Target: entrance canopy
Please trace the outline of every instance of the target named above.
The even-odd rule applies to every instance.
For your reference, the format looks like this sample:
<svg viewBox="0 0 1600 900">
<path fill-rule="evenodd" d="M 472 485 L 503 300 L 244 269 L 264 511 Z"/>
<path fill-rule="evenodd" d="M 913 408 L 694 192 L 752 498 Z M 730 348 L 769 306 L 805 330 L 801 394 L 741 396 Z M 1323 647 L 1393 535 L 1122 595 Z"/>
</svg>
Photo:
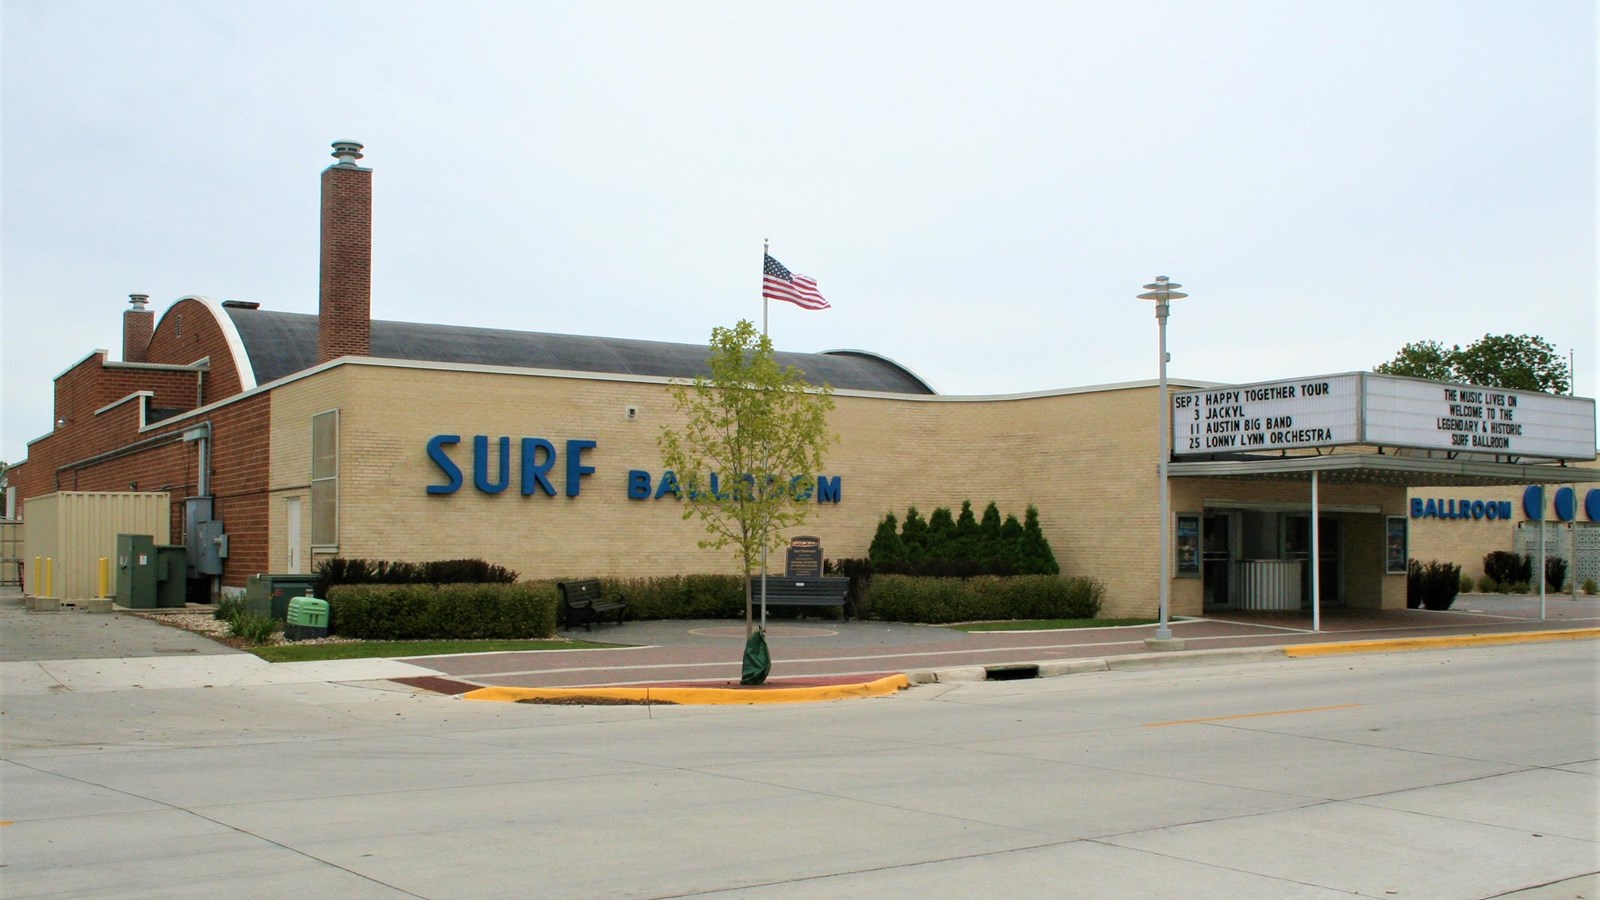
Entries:
<svg viewBox="0 0 1600 900">
<path fill-rule="evenodd" d="M 1338 453 L 1314 456 L 1250 457 L 1222 460 L 1169 463 L 1170 476 L 1306 482 L 1315 476 L 1325 484 L 1377 484 L 1400 487 L 1471 486 L 1518 486 L 1536 484 L 1600 483 L 1600 468 L 1541 463 L 1537 464 L 1398 456 L 1379 453 Z"/>
</svg>

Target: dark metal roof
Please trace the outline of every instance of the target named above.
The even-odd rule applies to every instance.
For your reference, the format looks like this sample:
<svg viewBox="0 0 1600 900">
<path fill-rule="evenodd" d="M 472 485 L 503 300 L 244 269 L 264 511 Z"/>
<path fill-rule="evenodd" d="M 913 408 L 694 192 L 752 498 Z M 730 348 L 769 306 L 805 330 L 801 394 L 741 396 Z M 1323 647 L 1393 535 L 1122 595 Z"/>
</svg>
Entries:
<svg viewBox="0 0 1600 900">
<path fill-rule="evenodd" d="M 708 374 L 706 346 L 663 342 L 374 320 L 371 324 L 372 356 L 376 358 L 687 379 Z M 318 316 L 229 306 L 225 310 L 240 336 L 258 385 L 316 366 Z M 778 363 L 799 368 L 812 383 L 826 383 L 835 389 L 927 395 L 935 392 L 921 379 L 890 360 L 859 351 L 799 353 L 776 352 Z"/>
</svg>

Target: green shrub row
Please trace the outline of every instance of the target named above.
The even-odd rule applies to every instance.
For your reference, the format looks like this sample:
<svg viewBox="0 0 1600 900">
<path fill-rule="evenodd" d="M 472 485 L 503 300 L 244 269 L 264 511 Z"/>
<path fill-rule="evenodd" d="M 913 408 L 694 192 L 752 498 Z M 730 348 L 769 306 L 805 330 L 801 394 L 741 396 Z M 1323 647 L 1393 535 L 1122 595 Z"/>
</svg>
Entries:
<svg viewBox="0 0 1600 900">
<path fill-rule="evenodd" d="M 731 575 L 688 575 L 647 578 L 603 580 L 603 587 L 607 595 L 613 591 L 621 593 L 628 603 L 627 618 L 641 620 L 720 618 L 743 618 L 745 594 L 742 578 Z"/>
<path fill-rule="evenodd" d="M 1091 578 L 1038 575 L 1005 578 L 990 576 L 960 579 L 895 575 L 874 575 L 865 596 L 858 599 L 857 609 L 859 617 L 887 621 L 939 624 L 974 621 L 1021 619 L 1084 619 L 1097 617 L 1103 600 L 1104 586 Z"/>
<path fill-rule="evenodd" d="M 470 584 L 338 585 L 328 592 L 330 634 L 369 640 L 463 639 L 544 639 L 555 635 L 558 594 L 554 582 Z"/>
<path fill-rule="evenodd" d="M 416 563 L 395 561 L 337 558 L 323 560 L 315 568 L 314 597 L 327 598 L 333 586 L 348 584 L 383 584 L 388 585 L 411 584 L 497 583 L 516 583 L 516 572 L 480 559 L 439 560 Z"/>
</svg>

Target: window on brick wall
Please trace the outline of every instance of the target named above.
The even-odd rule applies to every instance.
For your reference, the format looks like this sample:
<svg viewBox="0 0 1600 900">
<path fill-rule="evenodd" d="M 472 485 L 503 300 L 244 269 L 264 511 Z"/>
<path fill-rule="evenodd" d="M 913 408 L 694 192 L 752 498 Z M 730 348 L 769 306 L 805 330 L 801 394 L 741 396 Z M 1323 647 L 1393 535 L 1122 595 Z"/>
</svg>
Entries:
<svg viewBox="0 0 1600 900">
<path fill-rule="evenodd" d="M 338 549 L 338 470 L 339 410 L 333 410 L 312 416 L 311 491 L 311 543 L 314 550 Z"/>
</svg>

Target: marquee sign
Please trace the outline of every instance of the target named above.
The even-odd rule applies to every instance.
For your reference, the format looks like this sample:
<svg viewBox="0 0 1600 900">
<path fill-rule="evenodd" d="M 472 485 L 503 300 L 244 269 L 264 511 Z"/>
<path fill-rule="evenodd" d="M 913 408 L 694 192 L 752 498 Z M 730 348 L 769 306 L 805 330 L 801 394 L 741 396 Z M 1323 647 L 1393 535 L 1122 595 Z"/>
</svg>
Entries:
<svg viewBox="0 0 1600 900">
<path fill-rule="evenodd" d="M 1302 448 L 1359 443 L 1359 374 L 1294 379 L 1179 393 L 1173 397 L 1174 451 L 1179 455 Z"/>
<path fill-rule="evenodd" d="M 1176 456 L 1364 444 L 1510 456 L 1574 460 L 1595 458 L 1596 421 L 1594 399 L 1445 383 L 1366 373 L 1348 373 L 1181 392 L 1173 396 L 1171 414 Z"/>
</svg>

